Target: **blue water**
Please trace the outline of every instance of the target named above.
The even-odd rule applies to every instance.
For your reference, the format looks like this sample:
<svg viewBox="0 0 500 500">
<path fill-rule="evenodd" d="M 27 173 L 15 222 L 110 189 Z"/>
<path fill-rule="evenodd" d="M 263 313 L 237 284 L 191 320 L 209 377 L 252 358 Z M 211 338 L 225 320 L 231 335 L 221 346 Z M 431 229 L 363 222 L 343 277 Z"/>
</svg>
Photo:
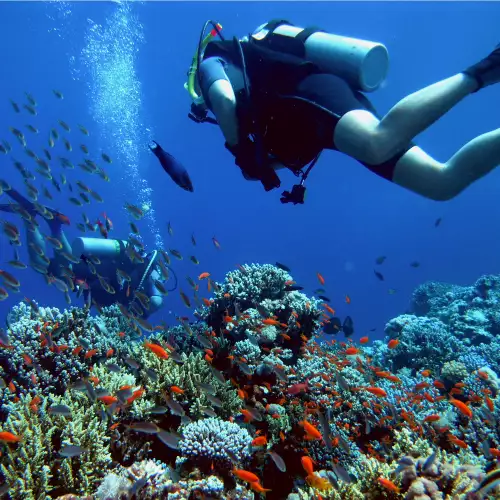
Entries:
<svg viewBox="0 0 500 500">
<path fill-rule="evenodd" d="M 325 152 L 308 180 L 308 197 L 304 206 L 281 206 L 278 191 L 265 193 L 259 183 L 245 182 L 225 147 L 221 132 L 211 125 L 197 125 L 187 118 L 190 102 L 183 85 L 204 21 L 211 18 L 221 22 L 226 36 L 242 36 L 270 18 L 284 17 L 299 25 L 316 25 L 335 33 L 383 42 L 389 50 L 391 67 L 386 86 L 370 96 L 381 113 L 409 93 L 454 74 L 486 55 L 498 41 L 499 3 L 373 3 L 284 3 L 280 2 L 234 3 L 155 2 L 122 4 L 105 2 L 0 2 L 0 44 L 3 48 L 0 69 L 0 137 L 14 145 L 11 155 L 34 170 L 34 165 L 8 130 L 9 125 L 23 130 L 34 151 L 46 146 L 49 131 L 60 118 L 73 127 L 68 137 L 76 150 L 82 142 L 93 152 L 105 151 L 115 160 L 108 166 L 109 184 L 78 169 L 68 172 L 68 181 L 82 180 L 102 195 L 106 203 L 83 207 L 93 222 L 104 210 L 114 223 L 113 237 L 127 238 L 129 217 L 123 207 L 125 201 L 152 207 L 139 226 L 149 250 L 156 245 L 181 250 L 185 260 L 172 262 L 183 291 L 190 291 L 186 278 L 208 270 L 218 281 L 238 264 L 284 262 L 309 295 L 319 285 L 315 273 L 323 274 L 332 304 L 342 318 L 349 313 L 355 321 L 357 338 L 376 326 L 380 338 L 386 321 L 407 309 L 414 286 L 430 279 L 468 285 L 483 273 L 498 273 L 500 211 L 498 207 L 499 170 L 475 184 L 454 200 L 444 203 L 429 201 L 375 176 L 355 161 L 334 152 Z M 445 161 L 467 141 L 480 134 L 498 127 L 499 89 L 497 85 L 467 98 L 416 141 L 438 160 Z M 1 319 L 25 294 L 42 304 L 66 308 L 63 295 L 33 270 L 11 270 L 22 282 L 21 294 L 12 293 L 0 306 Z M 195 193 L 184 192 L 171 181 L 148 150 L 147 141 L 152 137 L 186 166 L 194 183 Z M 46 182 L 55 200 L 40 200 L 66 213 L 72 220 L 68 239 L 80 235 L 74 224 L 81 221 L 82 208 L 69 204 L 67 190 L 62 196 Z M 189 313 L 174 291 L 161 311 L 150 319 L 175 324 L 175 316 Z M 25 90 L 37 98 L 39 115 L 14 114 L 8 98 L 25 103 Z M 8 156 L 0 156 L 1 177 L 21 190 L 21 178 Z M 6 269 L 13 252 L 4 236 L 0 240 L 1 269 Z M 375 257 L 388 256 L 381 269 L 387 281 L 381 282 L 373 275 Z M 280 173 L 283 188 L 289 189 L 296 179 L 292 175 Z M 82 122 L 91 132 L 89 139 L 78 132 L 76 125 Z M 29 122 L 41 130 L 37 138 L 23 127 Z M 62 102 L 53 97 L 52 88 L 64 93 Z M 213 235 L 222 243 L 220 252 L 211 244 Z M 197 267 L 188 260 L 194 254 L 201 262 Z M 175 235 L 167 234 L 167 221 L 171 222 Z M 21 259 L 27 261 L 26 246 L 21 247 Z M 417 270 L 409 265 L 415 259 L 422 264 Z M 441 227 L 434 228 L 436 218 L 442 217 Z M 194 234 L 198 245 L 193 247 L 189 238 Z M 5 220 L 18 221 L 8 214 Z M 389 287 L 398 291 L 389 296 Z"/>
</svg>

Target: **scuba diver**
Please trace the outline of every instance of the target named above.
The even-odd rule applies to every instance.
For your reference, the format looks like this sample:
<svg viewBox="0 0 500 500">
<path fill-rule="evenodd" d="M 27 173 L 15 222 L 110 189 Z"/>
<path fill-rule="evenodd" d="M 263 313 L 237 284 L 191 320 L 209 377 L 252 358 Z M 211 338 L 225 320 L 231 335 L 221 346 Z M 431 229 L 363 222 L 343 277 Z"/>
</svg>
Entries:
<svg viewBox="0 0 500 500">
<path fill-rule="evenodd" d="M 284 20 L 274 20 L 260 26 L 253 34 L 242 39 L 224 40 L 220 25 L 207 21 L 189 71 L 186 87 L 192 99 L 190 118 L 199 123 L 207 122 L 219 125 L 225 139 L 225 147 L 235 156 L 235 162 L 247 180 L 259 180 L 267 192 L 281 186 L 276 170 L 286 167 L 302 179 L 291 191 L 283 191 L 281 203 L 303 203 L 305 192 L 304 182 L 324 149 L 339 151 L 355 159 L 377 175 L 430 199 L 441 201 L 449 200 L 500 164 L 500 128 L 478 136 L 465 145 L 445 163 L 439 163 L 411 141 L 469 95 L 500 81 L 500 44 L 485 58 L 461 72 L 405 97 L 381 118 L 364 93 L 376 90 L 385 79 L 388 68 L 388 52 L 383 44 L 329 34 L 314 28 L 299 28 Z M 206 37 L 205 30 L 210 23 L 213 29 Z M 210 110 L 216 118 L 208 116 Z"/>
<path fill-rule="evenodd" d="M 42 206 L 37 207 L 13 188 L 5 192 L 20 206 L 12 203 L 0 205 L 0 211 L 15 213 L 22 210 L 30 215 L 23 217 L 26 227 L 27 246 L 31 267 L 46 277 L 49 284 L 55 282 L 56 286 L 67 295 L 67 283 L 71 283 L 78 296 L 84 295 L 85 302 L 89 307 L 93 303 L 98 309 L 118 303 L 124 306 L 133 316 L 145 319 L 162 307 L 164 296 L 177 287 L 177 278 L 170 267 L 163 262 L 157 250 L 146 254 L 141 241 L 134 235 L 130 235 L 128 241 L 109 239 L 77 237 L 70 246 L 61 224 L 69 224 L 69 220 L 58 211 Z M 50 229 L 50 236 L 43 236 L 34 220 L 40 214 L 39 207 L 46 210 L 43 215 Z M 163 284 L 169 277 L 168 268 L 176 280 L 172 290 L 167 290 Z M 47 240 L 54 248 L 53 258 L 48 258 L 45 253 Z M 70 302 L 69 296 L 65 299 Z"/>
</svg>

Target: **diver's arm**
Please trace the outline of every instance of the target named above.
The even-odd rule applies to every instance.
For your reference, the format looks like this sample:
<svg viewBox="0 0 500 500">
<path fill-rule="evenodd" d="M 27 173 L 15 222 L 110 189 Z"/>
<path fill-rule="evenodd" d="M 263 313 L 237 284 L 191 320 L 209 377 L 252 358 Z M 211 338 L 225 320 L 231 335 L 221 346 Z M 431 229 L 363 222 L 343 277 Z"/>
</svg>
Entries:
<svg viewBox="0 0 500 500">
<path fill-rule="evenodd" d="M 203 61 L 199 68 L 202 94 L 208 98 L 208 105 L 215 116 L 226 141 L 229 146 L 236 146 L 239 141 L 239 137 L 236 96 L 224 68 L 224 61 L 217 57 L 210 57 Z"/>
<path fill-rule="evenodd" d="M 209 57 L 202 62 L 199 69 L 201 91 L 209 107 L 216 117 L 226 140 L 226 147 L 235 158 L 235 163 L 242 171 L 246 179 L 257 179 L 261 181 L 266 191 L 280 186 L 280 182 L 278 177 L 269 165 L 269 157 L 267 153 L 259 150 L 255 141 L 241 131 L 238 122 L 237 103 L 234 91 L 224 68 L 226 63 L 219 57 Z"/>
</svg>

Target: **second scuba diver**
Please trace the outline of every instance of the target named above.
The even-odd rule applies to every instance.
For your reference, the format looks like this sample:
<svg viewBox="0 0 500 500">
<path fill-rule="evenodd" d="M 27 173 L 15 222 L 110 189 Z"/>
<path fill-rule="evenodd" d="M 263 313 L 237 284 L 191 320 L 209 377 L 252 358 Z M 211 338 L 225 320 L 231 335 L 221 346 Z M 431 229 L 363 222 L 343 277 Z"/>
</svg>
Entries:
<svg viewBox="0 0 500 500">
<path fill-rule="evenodd" d="M 363 92 L 375 91 L 385 79 L 388 66 L 387 50 L 382 44 L 338 36 L 311 28 L 299 28 L 284 20 L 275 20 L 262 25 L 251 35 L 242 39 L 224 40 L 217 25 L 210 20 L 213 30 L 204 38 L 204 30 L 189 72 L 186 86 L 193 100 L 190 117 L 197 122 L 211 122 L 220 126 L 229 150 L 246 179 L 259 180 L 267 191 L 280 187 L 280 180 L 275 170 L 285 167 L 302 177 L 301 182 L 282 194 L 281 202 L 303 203 L 305 191 L 304 181 L 324 149 L 339 151 L 350 156 L 381 177 L 433 200 L 449 200 L 500 164 L 500 128 L 475 138 L 465 145 L 445 163 L 435 160 L 411 141 L 469 95 L 500 81 L 500 45 L 484 59 L 457 74 L 405 97 L 381 118 Z M 209 109 L 217 119 L 208 116 Z M 218 34 L 222 40 L 212 40 Z"/>
<path fill-rule="evenodd" d="M 74 287 L 79 297 L 82 293 L 88 306 L 92 304 L 99 308 L 117 303 L 122 306 L 133 316 L 140 319 L 145 319 L 162 307 L 165 295 L 168 291 L 162 283 L 168 279 L 170 267 L 163 263 L 157 250 L 146 254 L 140 240 L 135 236 L 130 236 L 128 241 L 108 239 L 79 237 L 70 245 L 62 228 L 62 223 L 69 223 L 65 217 L 57 211 L 42 207 L 50 213 L 43 214 L 51 232 L 50 237 L 43 237 L 37 225 L 32 222 L 39 213 L 34 204 L 13 189 L 5 191 L 32 219 L 25 219 L 27 246 L 31 267 L 47 277 L 48 283 L 53 283 L 64 292 L 69 303 L 68 291 Z M 0 211 L 16 212 L 16 205 L 12 203 L 0 205 Z M 54 254 L 51 259 L 46 256 L 46 238 L 54 248 Z M 177 285 L 174 272 L 175 289 Z"/>
</svg>

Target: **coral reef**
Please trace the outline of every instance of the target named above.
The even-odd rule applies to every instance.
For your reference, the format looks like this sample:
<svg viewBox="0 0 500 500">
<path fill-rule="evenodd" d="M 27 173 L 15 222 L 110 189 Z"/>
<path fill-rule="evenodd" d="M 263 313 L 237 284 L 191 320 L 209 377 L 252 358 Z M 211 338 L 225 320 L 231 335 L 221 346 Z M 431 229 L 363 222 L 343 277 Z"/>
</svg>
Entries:
<svg viewBox="0 0 500 500">
<path fill-rule="evenodd" d="M 431 282 L 420 286 L 413 292 L 412 311 L 387 322 L 384 340 L 368 345 L 345 339 L 322 342 L 322 326 L 332 319 L 332 310 L 301 293 L 289 273 L 275 266 L 251 264 L 228 273 L 222 284 L 207 278 L 212 297 L 201 301 L 195 291 L 195 323 L 180 318 L 180 325 L 169 328 L 163 325 L 143 339 L 117 306 L 102 309 L 96 317 L 84 309 L 72 308 L 66 311 L 22 303 L 12 309 L 0 348 L 1 457 L 0 490 L 14 499 L 68 498 L 125 499 L 254 499 L 266 494 L 268 500 L 321 498 L 338 500 L 423 499 L 477 500 L 479 486 L 500 454 L 500 340 L 500 277 L 482 277 L 470 288 Z M 492 488 L 484 498 L 499 498 L 500 488 Z"/>
</svg>

